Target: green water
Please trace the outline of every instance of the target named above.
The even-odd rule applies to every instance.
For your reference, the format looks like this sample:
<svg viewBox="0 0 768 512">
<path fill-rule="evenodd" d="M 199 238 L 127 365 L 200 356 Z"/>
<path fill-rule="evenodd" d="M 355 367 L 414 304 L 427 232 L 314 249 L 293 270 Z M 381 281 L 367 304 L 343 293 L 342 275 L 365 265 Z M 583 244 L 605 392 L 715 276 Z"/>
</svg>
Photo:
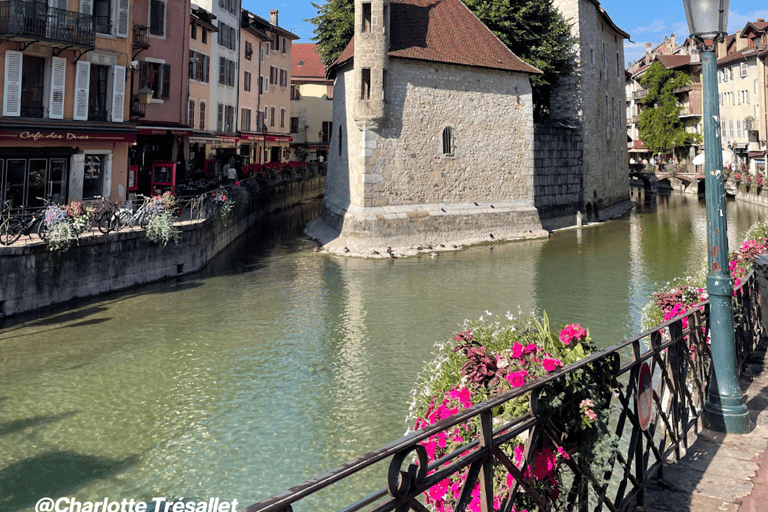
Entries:
<svg viewBox="0 0 768 512">
<path fill-rule="evenodd" d="M 404 431 L 410 389 L 436 341 L 450 337 L 464 319 L 546 309 L 554 326 L 576 322 L 588 327 L 600 346 L 609 346 L 639 331 L 640 311 L 657 284 L 702 267 L 707 233 L 703 205 L 694 197 L 672 195 L 640 209 L 627 218 L 595 226 L 556 232 L 549 239 L 478 247 L 432 257 L 362 261 L 316 254 L 301 234 L 301 227 L 320 212 L 320 204 L 307 205 L 273 218 L 274 227 L 250 233 L 198 275 L 8 321 L 0 326 L 0 511 L 32 510 L 39 497 L 73 496 L 79 500 L 150 499 L 154 496 L 234 499 L 249 505 L 400 437 Z M 385 483 L 368 474 L 299 510 L 322 510 L 355 500 Z M 758 207 L 728 203 L 730 247 L 764 212 Z"/>
</svg>

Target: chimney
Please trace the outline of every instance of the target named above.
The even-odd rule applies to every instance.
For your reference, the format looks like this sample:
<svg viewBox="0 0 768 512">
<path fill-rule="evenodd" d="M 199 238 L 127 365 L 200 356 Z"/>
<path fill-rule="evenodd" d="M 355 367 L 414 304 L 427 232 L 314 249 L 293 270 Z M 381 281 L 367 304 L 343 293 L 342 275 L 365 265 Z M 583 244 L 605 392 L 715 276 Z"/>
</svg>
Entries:
<svg viewBox="0 0 768 512">
<path fill-rule="evenodd" d="M 648 42 L 646 44 L 646 53 L 650 53 L 652 48 L 652 43 Z"/>
<path fill-rule="evenodd" d="M 758 18 L 757 22 L 763 23 L 764 21 L 765 23 L 765 19 L 763 18 Z"/>
<path fill-rule="evenodd" d="M 278 26 L 278 10 L 271 10 L 270 13 L 270 24 L 274 26 Z"/>
</svg>

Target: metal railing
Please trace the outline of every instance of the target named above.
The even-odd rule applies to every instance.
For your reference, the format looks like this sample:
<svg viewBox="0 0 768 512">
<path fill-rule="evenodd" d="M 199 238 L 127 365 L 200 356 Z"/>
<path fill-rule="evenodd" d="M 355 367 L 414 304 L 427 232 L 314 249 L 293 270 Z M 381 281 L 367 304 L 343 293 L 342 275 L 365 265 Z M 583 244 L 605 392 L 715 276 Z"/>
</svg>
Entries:
<svg viewBox="0 0 768 512">
<path fill-rule="evenodd" d="M 94 16 L 47 6 L 42 4 L 18 0 L 0 1 L 0 36 L 7 37 L 27 37 L 52 42 L 66 43 L 84 47 L 94 47 L 95 43 Z"/>
<path fill-rule="evenodd" d="M 535 451 L 544 443 L 554 449 L 561 448 L 571 455 L 568 465 L 571 477 L 563 482 L 560 493 L 568 498 L 566 510 L 592 510 L 633 511 L 643 506 L 646 483 L 653 477 L 663 479 L 664 462 L 670 458 L 680 460 L 682 449 L 688 447 L 688 433 L 698 430 L 709 383 L 711 355 L 708 343 L 709 325 L 709 303 L 705 302 L 686 313 L 614 346 L 595 353 L 546 377 L 484 402 L 355 459 L 341 466 L 246 508 L 246 512 L 289 512 L 293 505 L 323 489 L 344 489 L 345 479 L 377 466 L 387 474 L 382 489 L 345 508 L 344 512 L 363 510 L 381 512 L 388 511 L 427 510 L 422 499 L 430 489 L 452 475 L 466 471 L 466 481 L 455 509 L 459 512 L 466 510 L 470 493 L 480 481 L 480 495 L 488 510 L 493 510 L 493 479 L 488 477 L 492 471 L 505 471 L 515 479 L 509 496 L 500 509 L 509 512 L 520 492 L 540 510 L 551 510 L 551 505 L 535 486 L 529 472 L 535 462 Z M 550 390 L 585 372 L 602 380 L 612 404 L 611 430 L 620 440 L 609 458 L 612 462 L 600 479 L 580 469 L 572 460 L 579 448 L 558 423 L 557 410 L 546 403 Z M 739 369 L 763 335 L 756 272 L 751 272 L 736 291 L 735 326 Z M 468 441 L 450 454 L 428 465 L 423 441 L 478 417 L 481 425 L 479 437 Z M 494 422 L 493 411 L 526 393 L 530 393 L 530 411 L 526 414 L 502 425 Z M 641 427 L 638 385 L 646 364 L 652 376 L 652 410 L 647 428 Z M 514 438 L 525 441 L 525 455 L 520 468 L 500 448 Z"/>
<path fill-rule="evenodd" d="M 140 25 L 133 25 L 132 35 L 132 48 L 142 48 L 146 49 L 150 47 L 149 40 L 147 35 L 148 31 L 148 27 Z"/>
</svg>

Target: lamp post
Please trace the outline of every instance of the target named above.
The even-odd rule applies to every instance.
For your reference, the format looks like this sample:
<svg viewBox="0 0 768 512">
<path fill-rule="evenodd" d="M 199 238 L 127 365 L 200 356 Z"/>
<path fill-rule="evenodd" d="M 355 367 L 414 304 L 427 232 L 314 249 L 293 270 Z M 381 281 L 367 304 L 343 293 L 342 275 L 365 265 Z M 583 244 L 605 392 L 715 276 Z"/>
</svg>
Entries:
<svg viewBox="0 0 768 512">
<path fill-rule="evenodd" d="M 729 265 L 721 142 L 715 45 L 727 34 L 728 0 L 683 0 L 691 37 L 703 45 L 701 50 L 705 157 L 704 169 L 707 223 L 708 259 L 707 291 L 710 303 L 710 329 L 712 362 L 710 383 L 704 408 L 704 426 L 712 430 L 730 433 L 748 433 L 750 428 L 747 408 L 743 401 L 737 375 L 735 344 L 732 309 L 733 288 Z"/>
</svg>

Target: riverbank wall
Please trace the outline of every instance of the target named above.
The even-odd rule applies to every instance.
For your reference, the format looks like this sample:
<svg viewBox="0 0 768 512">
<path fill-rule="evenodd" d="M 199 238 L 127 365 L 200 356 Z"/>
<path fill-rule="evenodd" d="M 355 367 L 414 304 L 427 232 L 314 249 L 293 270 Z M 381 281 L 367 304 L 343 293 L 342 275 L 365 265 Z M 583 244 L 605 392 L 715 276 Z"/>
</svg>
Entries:
<svg viewBox="0 0 768 512">
<path fill-rule="evenodd" d="M 37 241 L 17 244 L 0 248 L 0 275 L 2 279 L 0 290 L 0 318 L 66 303 L 74 299 L 91 297 L 197 272 L 207 265 L 213 258 L 254 225 L 267 219 L 270 213 L 322 196 L 325 186 L 325 175 L 264 182 L 261 191 L 246 208 L 232 213 L 226 224 L 217 218 L 177 222 L 176 227 L 181 231 L 178 245 L 171 242 L 164 247 L 146 241 L 144 229 L 127 229 L 104 235 L 93 229 L 81 237 L 78 243 L 65 252 L 49 251 L 44 243 Z"/>
</svg>

